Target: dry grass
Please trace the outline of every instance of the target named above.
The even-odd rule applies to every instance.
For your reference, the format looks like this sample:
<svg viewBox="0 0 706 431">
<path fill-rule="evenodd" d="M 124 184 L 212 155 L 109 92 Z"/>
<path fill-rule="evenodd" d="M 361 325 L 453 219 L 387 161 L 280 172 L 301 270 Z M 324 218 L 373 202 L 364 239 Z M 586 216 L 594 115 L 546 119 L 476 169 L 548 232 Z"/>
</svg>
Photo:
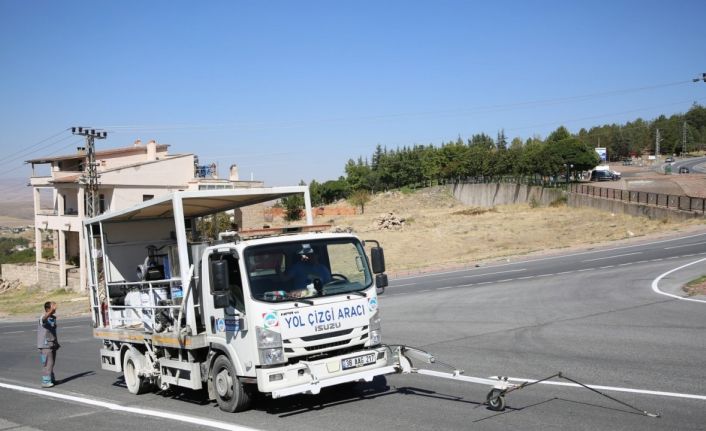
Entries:
<svg viewBox="0 0 706 431">
<path fill-rule="evenodd" d="M 77 293 L 69 290 L 61 289 L 53 290 L 48 292 L 37 288 L 19 288 L 0 295 L 0 318 L 19 316 L 40 315 L 43 311 L 42 304 L 47 301 L 52 301 L 57 303 L 58 314 L 62 317 L 84 313 L 89 311 L 88 299 L 85 294 Z"/>
<path fill-rule="evenodd" d="M 445 188 L 431 188 L 408 194 L 390 192 L 377 196 L 369 202 L 363 215 L 333 217 L 327 221 L 341 227 L 350 227 L 364 239 L 376 239 L 384 246 L 388 270 L 392 273 L 429 268 L 440 268 L 470 265 L 481 261 L 547 250 L 590 245 L 668 231 L 703 222 L 695 221 L 680 223 L 647 219 L 583 208 L 570 208 L 564 205 L 532 208 L 528 205 L 501 206 L 486 210 L 467 207 L 455 200 Z M 381 214 L 389 212 L 406 219 L 405 227 L 398 231 L 376 230 L 372 221 Z"/>
<path fill-rule="evenodd" d="M 706 275 L 691 281 L 684 286 L 683 289 L 687 294 L 689 296 L 706 295 Z"/>
</svg>

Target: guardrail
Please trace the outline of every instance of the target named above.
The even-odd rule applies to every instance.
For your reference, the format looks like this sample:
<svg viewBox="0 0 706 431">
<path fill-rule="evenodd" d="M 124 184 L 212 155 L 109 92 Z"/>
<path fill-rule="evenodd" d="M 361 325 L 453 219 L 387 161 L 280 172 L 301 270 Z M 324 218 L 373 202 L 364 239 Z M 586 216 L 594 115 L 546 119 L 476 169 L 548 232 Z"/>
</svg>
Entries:
<svg viewBox="0 0 706 431">
<path fill-rule="evenodd" d="M 569 192 L 578 194 L 639 204 L 697 213 L 706 214 L 706 198 L 692 197 L 684 195 L 675 195 L 650 192 L 633 191 L 595 186 L 586 184 L 572 183 L 569 188 Z"/>
</svg>

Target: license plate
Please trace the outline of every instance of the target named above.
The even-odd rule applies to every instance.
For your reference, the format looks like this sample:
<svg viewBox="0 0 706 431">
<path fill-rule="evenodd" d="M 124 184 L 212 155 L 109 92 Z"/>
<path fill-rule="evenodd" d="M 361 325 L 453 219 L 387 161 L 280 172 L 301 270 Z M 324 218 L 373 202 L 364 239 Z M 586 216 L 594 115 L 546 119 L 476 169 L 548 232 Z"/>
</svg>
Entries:
<svg viewBox="0 0 706 431">
<path fill-rule="evenodd" d="M 376 361 L 376 353 L 371 353 L 373 354 L 368 354 L 351 358 L 342 359 L 341 364 L 343 370 L 360 367 L 377 362 Z"/>
</svg>

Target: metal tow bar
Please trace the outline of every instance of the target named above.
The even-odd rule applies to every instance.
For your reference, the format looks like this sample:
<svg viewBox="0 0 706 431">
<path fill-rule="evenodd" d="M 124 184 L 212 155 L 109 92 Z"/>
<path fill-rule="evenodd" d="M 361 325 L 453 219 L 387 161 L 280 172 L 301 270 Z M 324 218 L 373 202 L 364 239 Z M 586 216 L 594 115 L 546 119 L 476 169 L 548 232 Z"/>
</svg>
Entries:
<svg viewBox="0 0 706 431">
<path fill-rule="evenodd" d="M 398 372 L 404 374 L 419 374 L 471 383 L 490 385 L 491 389 L 487 394 L 485 403 L 491 411 L 503 411 L 506 405 L 505 396 L 510 393 L 555 378 L 560 378 L 578 385 L 646 416 L 656 418 L 660 417 L 660 413 L 650 413 L 595 389 L 574 379 L 568 377 L 561 372 L 557 373 L 539 380 L 527 381 L 518 384 L 510 383 L 507 377 L 482 378 L 463 375 L 464 371 L 437 360 L 432 354 L 416 348 L 401 346 L 389 346 L 398 361 Z M 453 371 L 451 373 L 425 369 L 415 368 L 412 361 L 416 361 L 431 364 L 439 364 Z"/>
</svg>

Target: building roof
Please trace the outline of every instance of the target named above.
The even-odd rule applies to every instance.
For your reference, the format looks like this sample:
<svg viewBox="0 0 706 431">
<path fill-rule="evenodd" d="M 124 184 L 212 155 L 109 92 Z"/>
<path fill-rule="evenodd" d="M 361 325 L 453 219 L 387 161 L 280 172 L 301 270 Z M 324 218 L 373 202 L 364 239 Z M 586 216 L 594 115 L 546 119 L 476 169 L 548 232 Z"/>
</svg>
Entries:
<svg viewBox="0 0 706 431">
<path fill-rule="evenodd" d="M 113 157 L 118 156 L 126 156 L 138 154 L 147 154 L 147 145 L 140 145 L 138 146 L 134 146 L 117 148 L 100 151 L 97 151 L 95 155 L 96 159 Z M 51 162 L 76 159 L 85 159 L 87 155 L 84 153 L 77 153 L 70 155 L 64 155 L 52 157 L 47 157 L 29 160 L 25 161 L 25 163 L 38 164 L 53 163 Z M 155 147 L 157 152 L 168 150 L 169 145 L 168 144 L 159 144 Z"/>
</svg>

